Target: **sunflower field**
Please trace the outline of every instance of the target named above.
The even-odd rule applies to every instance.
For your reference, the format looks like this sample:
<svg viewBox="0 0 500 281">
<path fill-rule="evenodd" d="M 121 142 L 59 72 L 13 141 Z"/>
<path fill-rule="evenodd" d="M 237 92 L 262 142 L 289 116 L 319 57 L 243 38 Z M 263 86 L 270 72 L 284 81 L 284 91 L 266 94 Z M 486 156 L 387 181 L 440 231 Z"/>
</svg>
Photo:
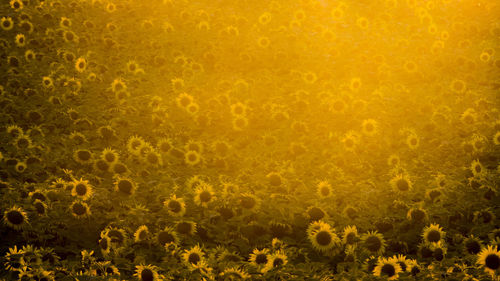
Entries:
<svg viewBox="0 0 500 281">
<path fill-rule="evenodd" d="M 491 0 L 1 0 L 0 13 L 0 280 L 138 280 L 142 281 L 173 280 L 500 280 L 500 2 Z"/>
</svg>

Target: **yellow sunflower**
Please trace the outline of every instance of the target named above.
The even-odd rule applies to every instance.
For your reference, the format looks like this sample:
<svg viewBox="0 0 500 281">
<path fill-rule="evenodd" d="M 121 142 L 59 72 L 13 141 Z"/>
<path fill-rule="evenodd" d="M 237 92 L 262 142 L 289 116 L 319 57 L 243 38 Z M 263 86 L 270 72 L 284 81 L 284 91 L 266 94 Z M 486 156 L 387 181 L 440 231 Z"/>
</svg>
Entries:
<svg viewBox="0 0 500 281">
<path fill-rule="evenodd" d="M 331 184 L 327 181 L 326 180 L 324 181 L 320 181 L 317 185 L 317 194 L 322 198 L 327 198 L 331 196 L 332 194 L 332 188 Z"/>
<path fill-rule="evenodd" d="M 93 190 L 92 185 L 89 184 L 88 180 L 82 180 L 84 179 L 76 180 L 76 179 L 72 181 L 73 188 L 71 194 L 83 200 L 89 199 L 92 194 L 93 194 Z"/>
<path fill-rule="evenodd" d="M 362 122 L 362 131 L 365 135 L 370 136 L 371 136 L 375 135 L 378 131 L 378 122 L 373 119 L 367 119 Z"/>
<path fill-rule="evenodd" d="M 135 272 L 133 276 L 140 280 L 141 281 L 157 281 L 161 280 L 159 275 L 158 272 L 158 267 L 157 267 L 153 265 L 136 265 L 135 268 Z"/>
<path fill-rule="evenodd" d="M 432 243 L 436 243 L 444 239 L 445 237 L 445 233 L 439 225 L 440 224 L 432 224 L 424 228 L 422 235 L 425 242 Z"/>
<path fill-rule="evenodd" d="M 390 184 L 394 191 L 397 192 L 404 193 L 412 190 L 412 183 L 407 174 L 399 174 L 394 177 L 390 180 Z"/>
<path fill-rule="evenodd" d="M 204 261 L 204 253 L 199 245 L 195 245 L 197 246 L 192 247 L 188 250 L 185 250 L 183 254 L 181 256 L 184 263 L 189 266 L 198 264 L 199 262 Z"/>
<path fill-rule="evenodd" d="M 212 185 L 208 184 L 209 183 L 202 182 L 196 187 L 194 201 L 197 205 L 205 207 L 211 202 L 215 199 L 215 198 Z"/>
<path fill-rule="evenodd" d="M 134 240 L 136 243 L 146 241 L 149 237 L 149 230 L 147 226 L 146 225 L 142 225 L 135 231 L 134 236 Z"/>
<path fill-rule="evenodd" d="M 336 234 L 334 233 L 334 229 L 328 224 L 323 222 L 319 222 L 311 225 L 313 229 L 308 229 L 308 238 L 311 243 L 315 249 L 319 251 L 324 253 L 329 251 L 339 244 L 340 244 L 340 240 Z"/>
<path fill-rule="evenodd" d="M 165 227 L 164 229 L 159 231 L 156 236 L 157 241 L 161 246 L 165 246 L 168 244 L 179 244 L 179 240 L 178 236 L 176 232 L 173 228 L 169 227 Z"/>
<path fill-rule="evenodd" d="M 377 232 L 378 231 L 371 231 L 367 233 L 366 233 L 361 236 L 361 243 L 363 247 L 371 253 L 375 254 L 379 254 L 379 255 L 384 253 L 386 244 L 385 240 L 382 234 Z"/>
<path fill-rule="evenodd" d="M 395 280 L 399 278 L 399 273 L 402 271 L 400 266 L 394 259 L 390 258 L 379 258 L 375 267 L 373 270 L 373 274 L 376 276 L 380 277 L 387 278 L 387 280 Z"/>
<path fill-rule="evenodd" d="M 282 267 L 288 263 L 288 258 L 286 254 L 282 250 L 278 250 L 268 256 L 268 261 L 261 271 L 263 273 L 265 273 L 273 269 Z"/>
<path fill-rule="evenodd" d="M 355 244 L 359 240 L 358 235 L 357 227 L 354 225 L 352 226 L 346 226 L 343 231 L 343 236 L 342 240 L 345 245 L 351 245 Z"/>
<path fill-rule="evenodd" d="M 117 163 L 119 159 L 119 155 L 117 151 L 113 149 L 109 148 L 105 148 L 102 152 L 101 157 L 101 159 L 105 161 L 111 165 Z"/>
<path fill-rule="evenodd" d="M 250 255 L 249 261 L 252 265 L 260 267 L 264 266 L 267 264 L 269 257 L 269 253 L 270 253 L 269 249 L 265 248 L 261 250 L 255 248 L 251 254 Z"/>
<path fill-rule="evenodd" d="M 28 217 L 26 213 L 22 208 L 15 206 L 13 206 L 5 211 L 3 217 L 4 223 L 8 226 L 17 230 L 20 230 L 24 228 L 28 225 L 29 221 Z"/>
<path fill-rule="evenodd" d="M 136 183 L 131 179 L 124 177 L 117 177 L 116 181 L 115 179 L 114 185 L 115 191 L 127 196 L 133 195 L 136 189 Z"/>
<path fill-rule="evenodd" d="M 168 199 L 164 201 L 164 205 L 167 209 L 168 213 L 173 216 L 183 216 L 186 210 L 185 205 L 184 199 L 182 198 L 177 198 L 175 194 Z"/>
<path fill-rule="evenodd" d="M 499 275 L 500 271 L 500 252 L 496 246 L 492 246 L 490 245 L 485 248 L 479 253 L 477 255 L 478 259 L 477 260 L 477 264 L 484 268 L 485 271 L 493 277 L 495 277 Z"/>
<path fill-rule="evenodd" d="M 87 203 L 76 200 L 71 204 L 70 209 L 72 215 L 77 218 L 83 218 L 87 217 L 91 215 L 90 209 Z"/>
</svg>

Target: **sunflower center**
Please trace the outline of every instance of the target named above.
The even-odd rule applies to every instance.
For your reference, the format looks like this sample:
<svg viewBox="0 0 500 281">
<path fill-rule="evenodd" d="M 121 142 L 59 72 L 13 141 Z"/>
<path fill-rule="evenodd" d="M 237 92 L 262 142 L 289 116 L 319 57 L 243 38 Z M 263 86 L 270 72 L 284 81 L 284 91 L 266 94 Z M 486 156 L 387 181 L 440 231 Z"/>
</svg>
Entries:
<svg viewBox="0 0 500 281">
<path fill-rule="evenodd" d="M 273 267 L 278 267 L 282 265 L 283 263 L 284 265 L 284 263 L 283 259 L 279 258 L 275 258 L 273 262 Z"/>
<path fill-rule="evenodd" d="M 86 212 L 86 207 L 79 203 L 75 203 L 72 208 L 73 213 L 79 216 L 85 214 Z"/>
<path fill-rule="evenodd" d="M 141 280 L 144 281 L 153 281 L 154 279 L 154 275 L 152 271 L 152 270 L 146 268 L 141 271 Z"/>
<path fill-rule="evenodd" d="M 441 239 L 441 235 L 439 231 L 435 230 L 430 230 L 427 235 L 427 238 L 429 242 L 437 242 Z"/>
<path fill-rule="evenodd" d="M 258 254 L 257 256 L 256 254 L 255 262 L 258 264 L 263 264 L 267 263 L 268 259 L 267 260 L 267 255 L 265 254 Z"/>
<path fill-rule="evenodd" d="M 144 230 L 140 232 L 138 236 L 140 240 L 145 240 L 147 237 L 147 231 Z"/>
<path fill-rule="evenodd" d="M 403 179 L 399 179 L 397 182 L 397 186 L 398 190 L 403 191 L 408 191 L 409 187 L 409 185 L 407 181 Z"/>
<path fill-rule="evenodd" d="M 371 236 L 367 238 L 365 244 L 366 248 L 372 252 L 376 252 L 377 251 L 382 247 L 382 243 L 378 237 L 374 236 Z"/>
<path fill-rule="evenodd" d="M 105 156 L 105 160 L 108 162 L 114 162 L 115 158 L 115 155 L 112 153 L 107 153 Z"/>
<path fill-rule="evenodd" d="M 106 250 L 108 249 L 108 243 L 107 239 L 103 239 L 105 238 L 101 239 L 99 242 L 99 247 L 100 245 L 101 249 Z"/>
<path fill-rule="evenodd" d="M 169 200 L 168 207 L 172 212 L 177 213 L 181 211 L 181 205 L 178 201 L 174 200 L 171 200 L 170 202 Z"/>
<path fill-rule="evenodd" d="M 7 213 L 7 219 L 11 224 L 16 225 L 21 225 L 24 221 L 24 217 L 21 212 L 20 212 L 16 210 L 12 210 Z"/>
<path fill-rule="evenodd" d="M 120 243 L 124 241 L 124 239 L 125 239 L 123 235 L 119 230 L 113 229 L 108 232 L 108 236 L 113 240 L 111 241 L 116 243 L 116 242 Z"/>
<path fill-rule="evenodd" d="M 308 212 L 309 215 L 311 219 L 315 221 L 320 220 L 325 216 L 325 213 L 321 209 L 317 207 L 312 207 Z"/>
<path fill-rule="evenodd" d="M 349 232 L 346 236 L 346 244 L 353 244 L 355 241 L 355 235 L 352 231 L 350 234 Z"/>
<path fill-rule="evenodd" d="M 190 253 L 188 257 L 188 261 L 193 264 L 197 264 L 201 259 L 199 255 L 196 253 Z"/>
<path fill-rule="evenodd" d="M 241 206 L 247 209 L 249 209 L 253 208 L 256 204 L 256 202 L 254 198 L 247 196 L 241 198 L 241 203 L 240 201 Z"/>
<path fill-rule="evenodd" d="M 84 161 L 90 160 L 91 156 L 90 152 L 86 151 L 79 151 L 78 154 L 78 158 Z"/>
<path fill-rule="evenodd" d="M 374 128 L 373 124 L 369 123 L 365 126 L 366 131 L 370 132 L 373 131 Z"/>
<path fill-rule="evenodd" d="M 210 192 L 208 191 L 202 191 L 199 196 L 201 202 L 209 202 L 211 200 L 212 196 Z"/>
<path fill-rule="evenodd" d="M 480 244 L 477 241 L 473 240 L 472 241 L 468 241 L 466 244 L 466 248 L 469 253 L 472 254 L 476 254 L 480 252 L 481 248 Z"/>
<path fill-rule="evenodd" d="M 493 270 L 497 270 L 500 266 L 500 257 L 496 254 L 491 254 L 486 257 L 485 262 L 486 267 L 487 267 Z"/>
<path fill-rule="evenodd" d="M 177 226 L 177 231 L 182 234 L 186 234 L 191 232 L 191 224 L 187 222 L 180 222 Z"/>
<path fill-rule="evenodd" d="M 85 184 L 80 183 L 78 184 L 77 184 L 75 188 L 76 192 L 79 196 L 84 196 L 87 192 L 87 188 Z"/>
<path fill-rule="evenodd" d="M 407 267 L 405 262 L 398 262 L 399 266 L 400 264 L 401 269 L 403 272 L 407 270 L 406 269 Z"/>
<path fill-rule="evenodd" d="M 390 264 L 386 264 L 382 266 L 381 270 L 381 274 L 386 276 L 391 277 L 395 275 L 396 271 L 394 266 Z"/>
<path fill-rule="evenodd" d="M 414 209 L 411 213 L 411 216 L 414 220 L 419 221 L 423 219 L 424 219 L 425 215 L 425 213 L 421 210 L 417 210 L 419 209 L 415 210 Z"/>
<path fill-rule="evenodd" d="M 327 196 L 330 194 L 330 190 L 326 187 L 322 187 L 321 190 L 321 194 L 326 197 Z"/>
<path fill-rule="evenodd" d="M 326 231 L 321 231 L 317 233 L 316 237 L 316 241 L 319 245 L 324 246 L 328 245 L 331 243 L 332 239 L 332 237 L 330 233 Z"/>
<path fill-rule="evenodd" d="M 118 189 L 123 193 L 127 194 L 131 194 L 132 192 L 133 187 L 131 182 L 127 180 L 121 180 L 118 184 Z"/>
<path fill-rule="evenodd" d="M 161 231 L 158 235 L 158 242 L 162 245 L 166 245 L 164 244 L 175 242 L 174 236 L 170 233 L 166 231 Z"/>
<path fill-rule="evenodd" d="M 38 214 L 44 214 L 45 212 L 45 208 L 43 204 L 39 202 L 35 204 L 35 208 Z"/>
</svg>

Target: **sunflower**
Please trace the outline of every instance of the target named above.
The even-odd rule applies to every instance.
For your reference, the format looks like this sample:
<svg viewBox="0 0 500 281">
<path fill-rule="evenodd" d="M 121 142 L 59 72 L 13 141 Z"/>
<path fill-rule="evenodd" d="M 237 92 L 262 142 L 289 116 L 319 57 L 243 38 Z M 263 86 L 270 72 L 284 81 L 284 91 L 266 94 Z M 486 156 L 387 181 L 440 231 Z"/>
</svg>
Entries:
<svg viewBox="0 0 500 281">
<path fill-rule="evenodd" d="M 194 235 L 196 232 L 196 223 L 191 221 L 180 221 L 176 223 L 176 232 L 185 235 Z"/>
<path fill-rule="evenodd" d="M 201 162 L 201 157 L 199 153 L 195 151 L 189 151 L 185 153 L 184 156 L 185 163 L 191 166 L 193 166 Z"/>
<path fill-rule="evenodd" d="M 401 268 L 401 272 L 407 272 L 409 267 L 409 262 L 411 261 L 407 259 L 405 255 L 399 254 L 394 256 L 393 256 L 392 260 L 396 262 Z"/>
<path fill-rule="evenodd" d="M 21 173 L 25 171 L 27 167 L 27 164 L 25 162 L 21 161 L 19 161 L 15 166 L 15 168 L 16 172 Z"/>
<path fill-rule="evenodd" d="M 254 210 L 258 209 L 259 205 L 260 205 L 260 201 L 258 197 L 252 194 L 248 193 L 241 193 L 239 197 L 239 206 L 247 210 Z"/>
<path fill-rule="evenodd" d="M 109 226 L 101 232 L 101 237 L 105 237 L 106 236 L 110 238 L 112 245 L 120 247 L 124 245 L 127 241 L 127 235 L 124 229 Z"/>
<path fill-rule="evenodd" d="M 26 44 L 26 36 L 23 34 L 17 34 L 15 38 L 15 42 L 18 47 L 24 47 Z"/>
<path fill-rule="evenodd" d="M 334 232 L 334 230 L 329 224 L 322 222 L 317 223 L 319 224 L 314 224 L 313 227 L 315 229 L 308 229 L 308 239 L 312 244 L 314 248 L 321 252 L 327 252 L 337 245 L 340 244 L 340 240 Z"/>
<path fill-rule="evenodd" d="M 244 116 L 246 115 L 246 111 L 247 109 L 246 105 L 240 102 L 234 104 L 232 104 L 230 108 L 232 116 Z"/>
<path fill-rule="evenodd" d="M 495 223 L 496 216 L 495 215 L 489 208 L 478 211 L 475 211 L 473 214 L 473 222 L 480 224 L 486 224 Z"/>
<path fill-rule="evenodd" d="M 331 184 L 327 181 L 320 181 L 317 185 L 317 194 L 322 198 L 327 198 L 332 195 L 332 189 Z"/>
<path fill-rule="evenodd" d="M 24 6 L 23 1 L 19 0 L 11 0 L 10 3 L 10 7 L 16 11 L 17 12 L 23 9 Z"/>
<path fill-rule="evenodd" d="M 250 255 L 249 261 L 250 263 L 251 264 L 258 267 L 264 266 L 267 264 L 269 257 L 269 253 L 270 253 L 269 249 L 265 248 L 261 250 L 255 248 L 251 254 Z"/>
<path fill-rule="evenodd" d="M 370 136 L 372 136 L 376 134 L 378 130 L 378 122 L 373 119 L 367 119 L 362 122 L 362 131 L 365 135 Z"/>
<path fill-rule="evenodd" d="M 76 196 L 81 199 L 84 200 L 88 199 L 92 194 L 93 193 L 93 189 L 92 187 L 87 180 L 79 179 L 81 180 L 73 180 L 72 182 L 73 186 L 72 193 L 71 191 L 72 196 Z"/>
<path fill-rule="evenodd" d="M 13 206 L 5 211 L 3 217 L 4 223 L 8 226 L 17 230 L 20 230 L 24 228 L 28 225 L 29 221 L 28 217 L 26 213 L 22 208 L 15 206 Z"/>
<path fill-rule="evenodd" d="M 175 194 L 168 199 L 164 201 L 164 205 L 167 209 L 168 213 L 173 216 L 182 216 L 184 215 L 186 210 L 185 205 L 184 199 L 182 198 L 177 198 Z"/>
<path fill-rule="evenodd" d="M 164 246 L 168 244 L 179 244 L 179 240 L 178 236 L 176 232 L 173 228 L 169 227 L 165 227 L 164 229 L 159 231 L 156 236 L 157 242 L 162 246 Z"/>
<path fill-rule="evenodd" d="M 0 20 L 0 25 L 2 29 L 6 31 L 10 30 L 14 27 L 14 23 L 11 17 L 2 17 Z"/>
<path fill-rule="evenodd" d="M 81 164 L 89 164 L 93 162 L 92 155 L 92 154 L 89 150 L 85 149 L 79 149 L 74 152 L 73 157 L 74 160 Z"/>
<path fill-rule="evenodd" d="M 195 194 L 194 201 L 197 205 L 205 207 L 211 202 L 215 199 L 212 185 L 204 182 L 198 185 L 195 190 Z"/>
<path fill-rule="evenodd" d="M 23 261 L 23 257 L 24 251 L 21 249 L 17 250 L 17 246 L 12 247 L 14 248 L 9 248 L 8 252 L 5 254 L 4 258 L 5 262 L 4 265 L 6 270 L 11 271 L 22 271 L 26 266 L 24 259 Z"/>
<path fill-rule="evenodd" d="M 145 241 L 149 238 L 149 230 L 147 226 L 143 225 L 139 227 L 138 228 L 134 234 L 134 241 L 137 243 Z"/>
<path fill-rule="evenodd" d="M 481 240 L 473 235 L 471 235 L 471 236 L 463 240 L 464 252 L 467 254 L 473 255 L 477 255 L 481 250 L 483 247 Z"/>
<path fill-rule="evenodd" d="M 33 206 L 36 212 L 39 216 L 45 216 L 47 213 L 47 208 L 48 208 L 47 204 L 39 199 L 37 199 L 33 202 Z"/>
<path fill-rule="evenodd" d="M 115 180 L 114 185 L 115 191 L 119 192 L 119 194 L 122 194 L 128 196 L 133 195 L 136 189 L 136 183 L 131 179 L 124 177 L 119 177 Z"/>
<path fill-rule="evenodd" d="M 70 207 L 70 210 L 73 216 L 77 218 L 82 218 L 87 217 L 91 215 L 90 209 L 87 203 L 76 200 L 76 201 L 73 202 Z"/>
<path fill-rule="evenodd" d="M 98 242 L 99 246 L 100 250 L 101 248 L 101 254 L 102 252 L 103 256 L 106 256 L 110 253 L 111 249 L 111 240 L 108 236 L 104 235 L 103 235 Z"/>
<path fill-rule="evenodd" d="M 447 248 L 444 242 L 444 240 L 440 240 L 439 242 L 435 242 L 430 244 L 430 250 L 432 251 L 432 255 L 435 260 L 438 261 L 442 261 L 444 258 L 447 252 Z"/>
<path fill-rule="evenodd" d="M 327 213 L 320 207 L 315 206 L 311 206 L 307 208 L 306 213 L 306 214 L 310 220 L 314 221 L 318 221 L 323 219 L 326 217 Z"/>
<path fill-rule="evenodd" d="M 184 263 L 189 266 L 195 265 L 199 263 L 200 262 L 204 261 L 204 253 L 199 245 L 195 246 L 188 250 L 184 250 L 184 252 L 181 256 Z"/>
<path fill-rule="evenodd" d="M 371 231 L 367 233 L 366 233 L 361 236 L 361 242 L 362 246 L 370 252 L 376 254 L 380 255 L 380 254 L 384 253 L 386 244 L 385 240 L 382 234 L 381 234 L 376 231 Z"/>
<path fill-rule="evenodd" d="M 75 69 L 79 72 L 81 73 L 85 71 L 87 66 L 87 62 L 85 58 L 81 57 L 77 59 L 75 63 Z"/>
<path fill-rule="evenodd" d="M 148 149 L 144 156 L 144 160 L 145 160 L 147 164 L 151 165 L 153 167 L 163 166 L 163 161 L 161 155 L 157 152 L 151 147 L 151 149 Z"/>
<path fill-rule="evenodd" d="M 436 243 L 444 239 L 445 235 L 445 233 L 439 225 L 440 224 L 432 224 L 423 229 L 423 233 L 422 235 L 425 242 L 432 243 Z"/>
<path fill-rule="evenodd" d="M 120 162 L 115 162 L 117 163 L 112 164 L 110 168 L 111 168 L 111 171 L 117 175 L 123 175 L 129 173 L 129 171 L 128 167 L 124 164 Z"/>
<path fill-rule="evenodd" d="M 473 160 L 471 163 L 470 169 L 475 177 L 482 178 L 484 177 L 486 173 L 486 169 L 484 167 L 479 161 L 480 160 Z"/>
<path fill-rule="evenodd" d="M 496 145 L 500 145 L 500 131 L 498 131 L 494 134 L 493 139 L 493 143 Z"/>
<path fill-rule="evenodd" d="M 395 260 L 391 258 L 379 258 L 375 267 L 373 271 L 374 276 L 383 277 L 383 278 L 387 278 L 387 280 L 394 280 L 398 279 L 399 275 L 399 274 L 402 270 L 401 271 L 401 267 Z"/>
<path fill-rule="evenodd" d="M 477 254 L 478 259 L 477 260 L 477 264 L 484 268 L 485 272 L 486 272 L 492 276 L 497 276 L 500 272 L 500 251 L 498 251 L 498 247 L 490 245 L 485 248 L 482 249 L 481 252 Z"/>
<path fill-rule="evenodd" d="M 426 210 L 421 208 L 410 208 L 407 213 L 407 217 L 410 221 L 415 222 L 422 222 L 427 220 L 428 215 Z"/>
<path fill-rule="evenodd" d="M 108 172 L 110 167 L 110 165 L 109 163 L 102 159 L 98 159 L 94 162 L 93 166 L 94 170 L 98 172 Z"/>
<path fill-rule="evenodd" d="M 394 191 L 397 192 L 404 193 L 410 191 L 412 188 L 412 183 L 410 180 L 408 175 L 404 174 L 399 174 L 394 177 L 390 180 L 390 184 Z"/>
<path fill-rule="evenodd" d="M 416 149 L 419 145 L 419 139 L 417 135 L 413 133 L 412 133 L 407 137 L 406 142 L 409 148 L 413 150 L 414 149 Z"/>
<path fill-rule="evenodd" d="M 415 259 L 407 259 L 406 262 L 407 265 L 406 272 L 409 272 L 412 276 L 416 276 L 419 272 L 420 274 L 420 267 L 418 263 Z"/>
<path fill-rule="evenodd" d="M 176 102 L 178 106 L 185 109 L 191 104 L 195 101 L 194 100 L 193 96 L 189 95 L 189 94 L 184 92 L 184 93 L 179 94 L 176 99 Z"/>
<path fill-rule="evenodd" d="M 167 138 L 163 138 L 159 140 L 157 144 L 157 148 L 161 153 L 165 153 L 165 154 L 170 152 L 170 151 L 173 147 L 173 141 L 170 139 Z"/>
<path fill-rule="evenodd" d="M 268 256 L 268 261 L 261 271 L 263 273 L 265 273 L 275 268 L 279 268 L 287 264 L 288 262 L 288 258 L 285 253 L 281 250 L 278 250 Z"/>
<path fill-rule="evenodd" d="M 359 141 L 357 136 L 352 132 L 348 132 L 341 140 L 343 144 L 346 151 L 354 152 L 356 146 Z"/>
<path fill-rule="evenodd" d="M 239 269 L 234 267 L 230 267 L 230 268 L 223 269 L 225 270 L 219 274 L 223 279 L 221 280 L 246 280 L 250 278 L 252 276 L 242 269 Z"/>
<path fill-rule="evenodd" d="M 355 226 L 346 226 L 343 231 L 343 236 L 342 240 L 345 245 L 354 245 L 359 240 L 358 235 L 357 227 Z"/>
<path fill-rule="evenodd" d="M 29 148 L 32 147 L 32 142 L 29 136 L 28 135 L 20 134 L 14 141 L 14 143 L 17 149 L 20 150 L 24 150 Z"/>
<path fill-rule="evenodd" d="M 138 265 L 136 266 L 135 267 L 135 272 L 133 276 L 140 280 L 141 281 L 154 281 L 161 280 L 159 275 L 158 272 L 158 267 L 157 267 L 153 265 Z"/>
</svg>

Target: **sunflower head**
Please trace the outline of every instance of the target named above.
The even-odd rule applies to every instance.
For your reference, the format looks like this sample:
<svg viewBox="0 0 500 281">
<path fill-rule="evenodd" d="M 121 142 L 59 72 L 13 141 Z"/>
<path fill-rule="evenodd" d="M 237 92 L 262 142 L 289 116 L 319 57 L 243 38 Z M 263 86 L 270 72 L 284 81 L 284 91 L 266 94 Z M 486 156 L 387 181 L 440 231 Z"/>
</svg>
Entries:
<svg viewBox="0 0 500 281">
<path fill-rule="evenodd" d="M 383 235 L 375 231 L 371 231 L 362 235 L 361 240 L 363 247 L 371 253 L 380 254 L 382 254 L 385 250 L 386 243 L 385 242 Z"/>
<path fill-rule="evenodd" d="M 168 213 L 173 216 L 183 216 L 186 210 L 185 205 L 183 198 L 178 198 L 174 195 L 173 194 L 170 198 L 164 201 L 164 205 L 167 209 Z"/>
<path fill-rule="evenodd" d="M 20 230 L 27 226 L 28 222 L 28 217 L 26 213 L 22 208 L 15 206 L 13 206 L 5 211 L 4 214 L 3 219 L 5 224 L 10 227 L 15 229 Z"/>
<path fill-rule="evenodd" d="M 397 261 L 392 258 L 379 258 L 375 267 L 372 273 L 376 276 L 387 278 L 387 280 L 395 280 L 399 278 L 398 274 L 402 271 L 400 266 L 397 262 Z"/>
<path fill-rule="evenodd" d="M 432 243 L 436 243 L 444 239 L 445 235 L 445 233 L 442 229 L 438 224 L 432 224 L 424 228 L 422 236 L 423 236 L 425 242 Z"/>
</svg>

